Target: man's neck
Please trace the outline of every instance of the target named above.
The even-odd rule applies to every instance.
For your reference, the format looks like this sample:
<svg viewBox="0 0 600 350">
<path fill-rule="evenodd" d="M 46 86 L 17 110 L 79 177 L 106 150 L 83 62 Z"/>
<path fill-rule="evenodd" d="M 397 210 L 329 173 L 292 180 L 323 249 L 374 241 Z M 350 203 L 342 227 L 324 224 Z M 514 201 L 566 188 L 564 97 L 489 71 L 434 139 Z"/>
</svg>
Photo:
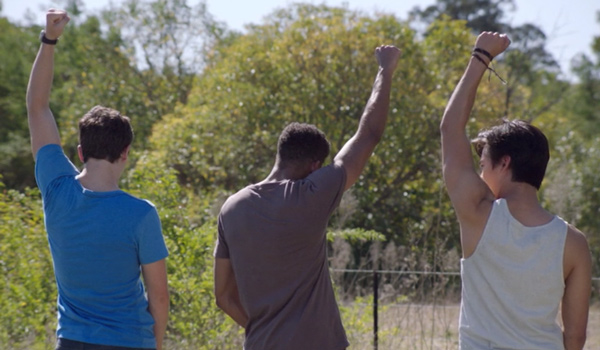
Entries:
<svg viewBox="0 0 600 350">
<path fill-rule="evenodd" d="M 281 167 L 277 162 L 271 172 L 264 180 L 259 183 L 275 182 L 287 180 L 299 180 L 307 177 L 311 172 L 307 169 L 299 169 L 296 167 L 289 166 L 285 167 Z"/>
<path fill-rule="evenodd" d="M 111 163 L 105 160 L 90 159 L 85 164 L 83 170 L 76 178 L 84 188 L 98 192 L 103 192 L 119 190 L 119 186 L 118 185 L 120 177 L 123 171 L 123 166 L 117 162 Z"/>
<path fill-rule="evenodd" d="M 511 215 L 525 226 L 539 226 L 547 223 L 555 217 L 543 208 L 540 203 L 538 197 L 537 189 L 529 184 L 513 182 L 507 189 L 500 193 L 498 197 L 506 200 Z"/>
</svg>

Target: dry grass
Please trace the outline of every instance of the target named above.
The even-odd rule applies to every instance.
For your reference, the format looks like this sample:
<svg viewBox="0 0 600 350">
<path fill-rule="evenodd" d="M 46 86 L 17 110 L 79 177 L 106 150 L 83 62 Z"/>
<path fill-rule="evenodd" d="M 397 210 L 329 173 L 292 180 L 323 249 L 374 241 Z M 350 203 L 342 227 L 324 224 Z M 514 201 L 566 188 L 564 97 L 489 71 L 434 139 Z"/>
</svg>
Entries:
<svg viewBox="0 0 600 350">
<path fill-rule="evenodd" d="M 458 324 L 459 308 L 458 304 L 445 305 L 413 304 L 390 304 L 382 306 L 379 315 L 379 335 L 378 350 L 453 350 L 458 348 Z M 349 350 L 373 350 L 372 317 L 372 310 L 369 304 L 350 304 L 345 307 L 355 307 L 354 323 L 344 320 L 346 329 L 351 343 Z M 596 304 L 590 308 L 588 328 L 588 335 L 585 350 L 600 350 L 600 304 Z M 230 334 L 230 339 L 221 345 L 215 345 L 214 350 L 238 350 L 242 348 L 243 334 L 240 329 L 236 334 Z M 54 340 L 43 344 L 26 343 L 18 347 L 7 347 L 0 345 L 0 350 L 49 350 L 54 348 Z M 168 339 L 164 350 L 196 350 L 200 348 L 187 342 Z"/>
<path fill-rule="evenodd" d="M 378 350 L 436 350 L 457 349 L 458 343 L 458 323 L 459 305 L 425 305 L 407 304 L 405 305 L 394 305 L 384 306 L 380 318 Z M 600 349 L 600 305 L 595 305 L 590 310 L 588 329 L 588 338 L 584 349 Z M 349 350 L 373 350 L 373 334 L 349 334 L 353 342 Z M 349 333 L 353 331 L 349 329 Z"/>
</svg>

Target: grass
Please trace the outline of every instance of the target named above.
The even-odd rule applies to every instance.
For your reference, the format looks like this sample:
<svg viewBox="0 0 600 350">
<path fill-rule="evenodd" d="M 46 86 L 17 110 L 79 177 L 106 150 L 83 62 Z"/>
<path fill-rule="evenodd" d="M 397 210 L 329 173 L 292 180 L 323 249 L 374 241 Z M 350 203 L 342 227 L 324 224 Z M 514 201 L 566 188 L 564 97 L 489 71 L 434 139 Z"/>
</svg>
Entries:
<svg viewBox="0 0 600 350">
<path fill-rule="evenodd" d="M 405 303 L 407 304 L 387 304 L 380 307 L 379 317 L 378 350 L 453 350 L 458 348 L 458 328 L 459 304 L 438 305 Z M 372 315 L 372 306 L 365 302 L 345 304 L 344 308 L 352 310 L 344 315 L 344 324 L 351 344 L 348 350 L 373 350 Z M 590 308 L 588 327 L 588 336 L 585 349 L 600 349 L 600 318 L 600 305 L 596 304 Z M 230 334 L 230 338 L 220 346 L 216 345 L 215 349 L 224 350 L 241 350 L 243 341 L 243 334 L 240 329 L 236 334 Z M 44 344 L 24 343 L 22 347 L 8 349 L 0 344 L 0 350 L 49 350 L 54 348 L 53 339 Z M 167 339 L 164 350 L 193 350 L 199 348 L 187 342 Z"/>
</svg>

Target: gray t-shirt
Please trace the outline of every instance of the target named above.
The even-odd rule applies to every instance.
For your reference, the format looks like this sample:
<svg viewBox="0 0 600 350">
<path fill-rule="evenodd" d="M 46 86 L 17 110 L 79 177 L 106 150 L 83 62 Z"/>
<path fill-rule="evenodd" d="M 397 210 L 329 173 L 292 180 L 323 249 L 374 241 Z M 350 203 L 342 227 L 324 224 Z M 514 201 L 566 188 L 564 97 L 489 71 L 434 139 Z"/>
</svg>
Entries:
<svg viewBox="0 0 600 350">
<path fill-rule="evenodd" d="M 312 173 L 305 179 L 293 181 L 289 180 L 251 185 L 230 197 L 222 207 L 218 224 L 219 231 L 215 257 L 231 260 L 242 303 L 249 317 L 244 350 L 305 350 L 309 349 L 330 350 L 341 350 L 349 345 L 342 325 L 329 274 L 326 247 L 326 228 L 330 216 L 341 200 L 346 182 L 346 173 L 342 166 L 329 165 Z"/>
</svg>

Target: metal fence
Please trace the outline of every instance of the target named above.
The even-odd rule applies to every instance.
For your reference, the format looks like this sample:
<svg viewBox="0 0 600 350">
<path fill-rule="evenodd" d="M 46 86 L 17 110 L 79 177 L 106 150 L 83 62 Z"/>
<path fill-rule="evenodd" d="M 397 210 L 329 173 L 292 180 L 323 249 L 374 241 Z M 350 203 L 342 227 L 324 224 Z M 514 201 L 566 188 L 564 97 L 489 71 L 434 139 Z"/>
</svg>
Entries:
<svg viewBox="0 0 600 350">
<path fill-rule="evenodd" d="M 433 308 L 433 314 L 436 308 L 446 308 L 445 302 L 449 301 L 455 305 L 451 308 L 458 309 L 457 303 L 460 299 L 460 271 L 426 271 L 349 269 L 331 268 L 333 278 L 338 286 L 358 285 L 359 289 L 350 291 L 342 291 L 342 300 L 346 293 L 351 296 L 371 294 L 372 298 L 371 305 L 364 304 L 366 309 L 371 308 L 373 321 L 372 330 L 372 345 L 375 350 L 379 350 L 380 311 L 382 306 L 389 307 L 419 308 L 420 311 L 423 307 Z M 595 277 L 591 279 L 594 284 L 594 300 L 600 296 L 600 277 Z M 352 284 L 344 283 L 344 277 L 348 283 L 347 275 L 360 275 L 364 276 L 360 278 L 352 278 Z M 427 285 L 427 292 L 419 294 L 415 286 L 422 286 Z M 399 297 L 412 293 L 408 298 L 407 302 L 398 302 Z M 430 345 L 421 348 L 444 348 L 438 346 Z M 431 344 L 433 344 L 435 332 L 431 332 Z M 449 317 L 457 318 L 455 314 L 458 310 L 453 310 L 453 314 Z M 381 305 L 380 302 L 383 298 L 389 300 Z M 389 278 L 395 275 L 399 278 Z M 427 326 L 434 328 L 434 324 Z M 448 323 L 443 326 L 448 328 Z M 456 280 L 451 282 L 450 278 Z"/>
</svg>

